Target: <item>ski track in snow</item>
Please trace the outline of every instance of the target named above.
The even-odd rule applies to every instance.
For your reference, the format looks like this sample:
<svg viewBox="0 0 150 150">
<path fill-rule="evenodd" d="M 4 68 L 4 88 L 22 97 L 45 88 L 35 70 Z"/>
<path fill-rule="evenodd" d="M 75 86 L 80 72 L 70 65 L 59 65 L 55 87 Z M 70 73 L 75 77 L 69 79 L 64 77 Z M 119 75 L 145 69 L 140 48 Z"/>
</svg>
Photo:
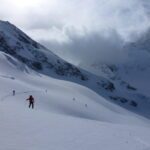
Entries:
<svg viewBox="0 0 150 150">
<path fill-rule="evenodd" d="M 25 94 L 30 93 L 30 94 L 34 93 L 39 92 L 37 93 L 41 92 L 45 92 L 43 91 L 25 91 L 23 92 L 16 92 L 14 96 L 22 94 L 23 94 L 27 93 Z M 8 98 L 13 96 L 13 93 L 6 95 L 0 98 L 0 101 L 3 101 L 7 99 Z"/>
<path fill-rule="evenodd" d="M 81 150 L 90 150 L 92 149 L 97 150 L 101 149 L 106 150 L 149 150 L 150 146 L 149 142 L 150 140 L 150 134 L 148 122 L 139 117 L 139 118 L 132 113 L 126 113 L 126 110 L 112 104 L 106 105 L 110 102 L 103 103 L 104 99 L 99 97 L 98 95 L 88 89 L 75 84 L 50 78 L 37 76 L 30 74 L 29 77 L 22 73 L 20 79 L 19 77 L 14 81 L 7 78 L 4 79 L 0 78 L 1 84 L 3 86 L 0 91 L 1 98 L 0 105 L 0 149 L 5 150 Z M 30 94 L 34 95 L 36 101 L 34 110 L 28 108 L 28 104 L 25 100 Z M 94 98 L 99 98 L 101 103 L 95 103 Z M 12 90 L 16 89 L 16 95 L 12 97 Z M 84 107 L 86 103 L 89 107 Z M 132 119 L 134 123 L 130 124 Z M 119 111 L 120 115 L 116 112 Z M 145 127 L 146 123 L 148 127 Z M 109 109 L 110 106 L 111 112 Z M 15 74 L 17 74 L 16 70 Z"/>
</svg>

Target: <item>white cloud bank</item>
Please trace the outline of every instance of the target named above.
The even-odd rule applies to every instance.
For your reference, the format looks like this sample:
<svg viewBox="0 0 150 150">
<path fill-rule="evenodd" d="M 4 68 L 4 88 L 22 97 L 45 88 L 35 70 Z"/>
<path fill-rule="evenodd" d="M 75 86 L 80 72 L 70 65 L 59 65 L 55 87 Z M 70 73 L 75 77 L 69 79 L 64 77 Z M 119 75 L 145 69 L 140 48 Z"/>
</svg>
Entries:
<svg viewBox="0 0 150 150">
<path fill-rule="evenodd" d="M 120 49 L 121 44 L 125 41 L 129 41 L 139 36 L 144 31 L 150 27 L 150 0 L 125 0 L 127 1 L 119 0 L 71 0 L 27 0 L 0 0 L 0 18 L 3 20 L 8 20 L 20 27 L 36 40 L 40 41 L 59 54 L 64 57 L 71 61 L 77 62 L 89 60 L 89 57 L 93 56 L 92 57 L 91 61 L 96 60 L 113 60 L 125 58 L 124 52 L 121 52 Z"/>
</svg>

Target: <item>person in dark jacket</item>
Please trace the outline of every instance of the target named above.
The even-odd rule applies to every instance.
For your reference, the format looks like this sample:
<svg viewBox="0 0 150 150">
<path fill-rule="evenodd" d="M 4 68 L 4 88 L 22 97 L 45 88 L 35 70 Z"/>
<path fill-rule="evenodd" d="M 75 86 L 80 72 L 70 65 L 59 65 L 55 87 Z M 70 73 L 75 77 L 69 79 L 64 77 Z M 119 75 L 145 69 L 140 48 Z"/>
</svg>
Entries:
<svg viewBox="0 0 150 150">
<path fill-rule="evenodd" d="M 13 96 L 15 96 L 15 92 L 16 93 L 14 89 L 13 91 Z"/>
<path fill-rule="evenodd" d="M 25 99 L 29 101 L 29 109 L 32 105 L 32 110 L 34 107 L 34 98 L 31 94 L 28 99 Z"/>
</svg>

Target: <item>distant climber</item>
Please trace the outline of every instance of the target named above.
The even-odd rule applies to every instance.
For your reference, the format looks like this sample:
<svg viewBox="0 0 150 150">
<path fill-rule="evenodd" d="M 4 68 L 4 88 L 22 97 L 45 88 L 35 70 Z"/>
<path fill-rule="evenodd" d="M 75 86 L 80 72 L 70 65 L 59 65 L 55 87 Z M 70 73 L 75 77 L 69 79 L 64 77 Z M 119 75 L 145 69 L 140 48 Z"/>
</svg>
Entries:
<svg viewBox="0 0 150 150">
<path fill-rule="evenodd" d="M 28 99 L 25 99 L 29 101 L 29 109 L 32 105 L 32 110 L 34 107 L 34 98 L 31 94 Z"/>
<path fill-rule="evenodd" d="M 13 90 L 13 96 L 15 96 L 15 90 Z"/>
<path fill-rule="evenodd" d="M 88 107 L 87 103 L 86 105 L 85 103 L 85 107 Z"/>
</svg>

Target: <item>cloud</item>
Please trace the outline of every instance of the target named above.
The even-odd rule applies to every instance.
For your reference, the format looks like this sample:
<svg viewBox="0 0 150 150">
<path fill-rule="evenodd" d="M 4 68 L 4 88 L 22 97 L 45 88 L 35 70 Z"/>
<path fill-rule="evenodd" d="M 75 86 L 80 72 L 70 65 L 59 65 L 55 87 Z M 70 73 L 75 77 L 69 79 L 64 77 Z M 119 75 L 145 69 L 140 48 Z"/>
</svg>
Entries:
<svg viewBox="0 0 150 150">
<path fill-rule="evenodd" d="M 124 1 L 120 0 L 72 0 L 73 1 L 67 0 L 25 0 L 0 0 L 0 18 L 3 20 L 8 20 L 10 21 L 22 29 L 32 37 L 45 45 L 64 58 L 74 63 L 86 62 L 105 61 L 125 61 L 126 57 L 126 53 L 120 50 L 122 45 L 125 41 L 130 41 L 139 36 L 146 30 L 150 27 L 150 5 L 148 0 L 128 0 Z"/>
<path fill-rule="evenodd" d="M 18 26 L 20 26 L 27 31 L 30 30 L 40 29 L 52 31 L 49 29 L 55 27 L 61 29 L 67 26 L 72 26 L 77 29 L 83 29 L 85 28 L 90 31 L 99 31 L 109 29 L 111 28 L 114 29 L 125 38 L 128 38 L 132 32 L 138 32 L 142 31 L 149 26 L 149 11 L 150 5 L 147 0 L 134 0 L 130 1 L 130 0 L 125 1 L 119 0 L 82 0 L 84 1 L 76 0 L 49 0 L 25 0 L 27 1 L 21 0 L 0 0 L 0 16 L 2 19 L 9 20 L 16 24 Z"/>
<path fill-rule="evenodd" d="M 77 65 L 82 64 L 91 65 L 89 64 L 100 63 L 120 63 L 120 62 L 124 63 L 128 59 L 127 52 L 126 54 L 123 50 L 122 52 L 122 46 L 124 42 L 115 30 L 108 31 L 110 32 L 108 33 L 102 33 L 102 35 L 96 32 L 87 32 L 82 35 L 77 32 L 71 31 L 76 29 L 73 29 L 66 32 L 69 41 L 63 42 L 58 42 L 57 40 L 53 40 L 50 42 L 40 41 L 46 45 L 47 47 L 51 47 L 52 50 L 55 49 L 55 52 L 70 62 L 75 64 Z"/>
</svg>

